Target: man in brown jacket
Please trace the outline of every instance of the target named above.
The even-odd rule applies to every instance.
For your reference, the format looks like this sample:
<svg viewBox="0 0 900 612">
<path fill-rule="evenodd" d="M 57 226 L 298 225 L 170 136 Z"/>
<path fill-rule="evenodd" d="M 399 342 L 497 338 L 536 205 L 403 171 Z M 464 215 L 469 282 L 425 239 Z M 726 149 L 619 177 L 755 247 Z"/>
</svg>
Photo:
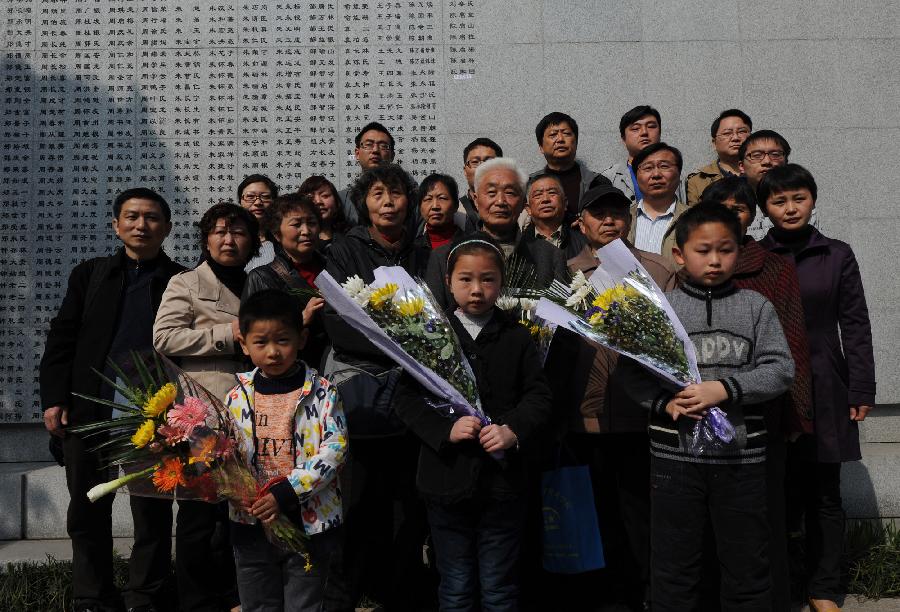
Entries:
<svg viewBox="0 0 900 612">
<path fill-rule="evenodd" d="M 686 201 L 689 207 L 698 203 L 706 187 L 726 176 L 738 176 L 742 174 L 739 153 L 741 145 L 752 132 L 752 121 L 747 114 L 738 109 L 729 109 L 722 112 L 712 124 L 711 131 L 712 145 L 717 157 L 708 164 L 695 170 L 688 175 L 685 181 Z"/>
<path fill-rule="evenodd" d="M 646 413 L 628 399 L 613 373 L 617 360 L 617 353 L 579 338 L 572 380 L 572 402 L 568 408 L 569 422 L 568 445 L 579 461 L 590 466 L 610 588 L 618 601 L 638 610 L 644 602 L 649 581 L 649 458 Z M 624 240 L 635 256 L 663 291 L 676 287 L 675 269 L 662 256 L 635 249 L 627 240 L 631 224 L 630 199 L 613 186 L 601 185 L 588 191 L 582 199 L 577 223 L 588 244 L 581 253 L 568 261 L 569 270 L 589 275 L 600 265 L 595 250 L 619 238 Z"/>
</svg>

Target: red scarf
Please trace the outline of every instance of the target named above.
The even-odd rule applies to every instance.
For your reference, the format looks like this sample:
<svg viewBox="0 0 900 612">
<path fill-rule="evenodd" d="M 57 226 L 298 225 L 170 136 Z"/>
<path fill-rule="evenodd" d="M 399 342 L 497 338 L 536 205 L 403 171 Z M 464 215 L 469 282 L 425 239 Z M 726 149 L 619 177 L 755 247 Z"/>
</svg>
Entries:
<svg viewBox="0 0 900 612">
<path fill-rule="evenodd" d="M 300 275 L 312 288 L 316 289 L 315 281 L 316 277 L 320 274 L 325 267 L 320 258 L 314 258 L 307 262 L 297 262 L 291 259 L 291 263 L 294 268 Z"/>
<path fill-rule="evenodd" d="M 443 228 L 432 228 L 426 224 L 425 229 L 426 234 L 432 249 L 436 249 L 450 242 L 458 230 L 455 224 L 451 224 Z"/>
</svg>

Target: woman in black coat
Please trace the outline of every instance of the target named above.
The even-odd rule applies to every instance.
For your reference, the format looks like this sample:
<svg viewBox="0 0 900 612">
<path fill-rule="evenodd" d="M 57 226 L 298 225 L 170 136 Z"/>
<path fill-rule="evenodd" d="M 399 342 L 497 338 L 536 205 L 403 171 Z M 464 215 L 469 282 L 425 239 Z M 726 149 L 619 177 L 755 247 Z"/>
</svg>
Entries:
<svg viewBox="0 0 900 612">
<path fill-rule="evenodd" d="M 426 591 L 429 580 L 420 560 L 426 532 L 424 509 L 416 494 L 414 479 L 419 444 L 393 413 L 393 393 L 399 374 L 392 361 L 363 336 L 344 322 L 335 311 L 326 304 L 323 323 L 334 348 L 325 366 L 325 374 L 333 377 L 341 394 L 351 441 L 351 457 L 344 470 L 346 543 L 341 568 L 334 568 L 325 598 L 342 602 L 334 608 L 351 612 L 363 591 L 392 610 L 421 610 L 419 592 Z M 427 261 L 428 251 L 415 244 L 409 221 L 415 207 L 414 182 L 398 165 L 381 165 L 363 173 L 351 187 L 350 199 L 357 204 L 361 224 L 349 230 L 344 239 L 331 245 L 326 270 L 339 284 L 356 275 L 368 284 L 374 281 L 374 270 L 381 266 L 401 266 L 412 276 L 421 276 Z M 399 504 L 402 512 L 395 517 L 394 508 Z"/>
<path fill-rule="evenodd" d="M 320 214 L 316 205 L 307 197 L 295 194 L 289 194 L 277 198 L 266 210 L 264 224 L 277 243 L 274 259 L 270 263 L 253 269 L 248 275 L 241 299 L 242 303 L 251 295 L 265 289 L 277 289 L 289 293 L 293 290 L 301 292 L 297 294 L 298 306 L 302 309 L 304 326 L 309 332 L 306 344 L 300 353 L 301 359 L 311 367 L 320 370 L 329 343 L 320 312 L 325 301 L 313 294 L 316 290 L 315 279 L 325 267 L 325 259 L 319 251 Z"/>
<path fill-rule="evenodd" d="M 813 377 L 815 434 L 802 436 L 788 448 L 789 529 L 791 525 L 791 507 L 795 508 L 796 522 L 805 511 L 810 608 L 822 610 L 837 609 L 834 602 L 843 596 L 840 580 L 840 565 L 844 519 L 840 491 L 841 462 L 861 460 L 857 423 L 864 419 L 875 403 L 875 375 L 871 328 L 860 272 L 853 251 L 846 243 L 826 237 L 809 224 L 818 189 L 811 174 L 799 165 L 790 164 L 769 170 L 758 187 L 758 200 L 774 226 L 759 245 L 794 261 L 796 266 L 804 311 Z"/>
</svg>

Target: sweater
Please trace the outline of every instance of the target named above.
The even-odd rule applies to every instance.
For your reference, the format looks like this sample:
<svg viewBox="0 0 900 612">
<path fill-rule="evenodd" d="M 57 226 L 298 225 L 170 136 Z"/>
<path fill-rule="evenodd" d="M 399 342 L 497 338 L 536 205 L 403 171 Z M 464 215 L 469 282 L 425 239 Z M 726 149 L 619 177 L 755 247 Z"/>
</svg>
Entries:
<svg viewBox="0 0 900 612">
<path fill-rule="evenodd" d="M 729 281 L 713 288 L 684 284 L 665 295 L 695 346 L 701 380 L 722 382 L 729 398 L 719 406 L 727 415 L 736 431 L 734 441 L 696 456 L 689 449 L 695 421 L 686 417 L 673 421 L 664 408 L 678 390 L 655 377 L 632 360 L 620 359 L 624 388 L 640 406 L 650 412 L 651 454 L 657 457 L 679 461 L 712 464 L 739 464 L 764 462 L 767 437 L 765 415 L 771 401 L 788 390 L 793 380 L 794 363 L 772 303 L 754 291 L 740 290 Z"/>
</svg>

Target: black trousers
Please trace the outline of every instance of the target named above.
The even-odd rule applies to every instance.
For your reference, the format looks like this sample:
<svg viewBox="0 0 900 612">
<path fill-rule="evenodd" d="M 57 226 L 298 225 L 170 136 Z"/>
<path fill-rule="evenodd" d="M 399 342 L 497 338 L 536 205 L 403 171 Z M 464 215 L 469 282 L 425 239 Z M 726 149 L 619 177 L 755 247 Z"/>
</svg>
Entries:
<svg viewBox="0 0 900 612">
<path fill-rule="evenodd" d="M 109 480 L 109 470 L 101 470 L 97 455 L 86 450 L 96 444 L 96 440 L 89 440 L 87 444 L 79 436 L 67 435 L 64 441 L 67 480 L 70 496 L 67 518 L 67 526 L 73 549 L 73 599 L 78 603 L 119 607 L 121 599 L 113 582 L 111 517 L 114 495 L 109 495 L 91 504 L 85 495 L 92 486 Z M 176 570 L 180 610 L 209 612 L 227 609 L 237 601 L 232 554 L 220 506 L 198 501 L 180 501 L 176 533 Z M 172 500 L 131 496 L 130 501 L 134 525 L 134 545 L 129 563 L 129 582 L 123 594 L 125 603 L 130 607 L 151 604 L 164 608 L 171 606 L 165 593 L 171 565 Z M 217 537 L 224 531 L 224 539 Z"/>
<path fill-rule="evenodd" d="M 365 593 L 390 611 L 418 611 L 427 609 L 436 596 L 437 571 L 426 569 L 423 563 L 423 548 L 428 532 L 424 502 L 419 499 L 415 485 L 415 478 L 420 443 L 411 434 L 386 438 L 351 439 L 351 454 L 342 474 L 344 495 L 345 542 L 332 567 L 325 591 L 325 610 L 341 612 L 353 612 L 361 596 Z"/>
<path fill-rule="evenodd" d="M 788 445 L 788 513 L 790 526 L 794 530 L 798 529 L 802 521 L 805 527 L 806 553 L 808 580 L 807 586 L 808 596 L 812 598 L 840 601 L 844 595 L 841 579 L 841 560 L 843 545 L 845 514 L 843 510 L 840 485 L 841 463 L 823 463 L 815 460 L 812 436 L 805 436 L 796 442 Z"/>
<path fill-rule="evenodd" d="M 568 434 L 568 444 L 578 462 L 589 466 L 606 564 L 584 587 L 584 598 L 603 592 L 611 594 L 608 598 L 628 604 L 635 609 L 639 609 L 649 584 L 650 560 L 650 470 L 649 437 L 645 432 L 629 433 L 585 434 Z M 607 584 L 605 588 L 598 590 L 596 582 L 597 577 Z"/>
<path fill-rule="evenodd" d="M 700 587 L 703 571 L 704 530 L 709 523 L 714 534 L 721 575 L 721 607 L 729 611 L 770 611 L 772 606 L 768 555 L 769 535 L 766 507 L 766 479 L 765 464 L 732 465 L 714 465 L 676 461 L 654 457 L 651 461 L 651 594 L 654 612 L 689 612 L 702 610 Z"/>
</svg>

